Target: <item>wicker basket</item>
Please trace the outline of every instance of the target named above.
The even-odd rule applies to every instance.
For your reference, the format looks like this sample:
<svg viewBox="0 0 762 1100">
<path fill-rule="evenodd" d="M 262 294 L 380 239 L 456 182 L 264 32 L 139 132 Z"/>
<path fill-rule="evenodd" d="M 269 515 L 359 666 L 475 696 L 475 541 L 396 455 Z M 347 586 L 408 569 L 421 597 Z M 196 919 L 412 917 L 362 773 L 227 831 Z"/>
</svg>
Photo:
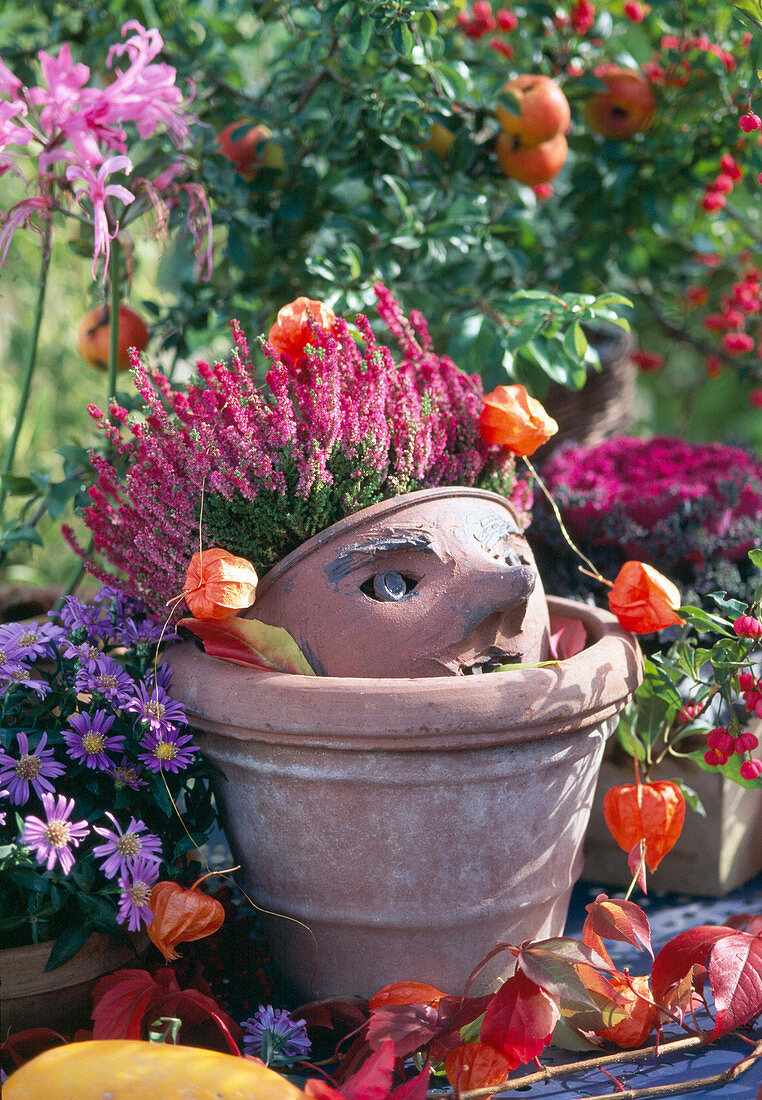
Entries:
<svg viewBox="0 0 762 1100">
<path fill-rule="evenodd" d="M 589 370 L 587 381 L 581 390 L 573 391 L 552 382 L 542 403 L 559 425 L 559 431 L 544 448 L 543 457 L 563 443 L 572 442 L 581 445 L 592 445 L 626 431 L 632 420 L 635 383 L 637 369 L 631 358 L 633 343 L 630 334 L 614 325 L 586 331 L 589 342 L 598 352 L 601 362 L 601 371 Z"/>
</svg>

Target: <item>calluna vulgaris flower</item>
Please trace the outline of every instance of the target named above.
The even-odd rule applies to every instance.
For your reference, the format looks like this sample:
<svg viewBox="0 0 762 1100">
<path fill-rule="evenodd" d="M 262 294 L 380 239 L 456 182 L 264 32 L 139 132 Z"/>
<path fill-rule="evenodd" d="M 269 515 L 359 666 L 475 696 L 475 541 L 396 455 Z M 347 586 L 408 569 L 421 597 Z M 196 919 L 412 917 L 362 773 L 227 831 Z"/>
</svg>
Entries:
<svg viewBox="0 0 762 1100">
<path fill-rule="evenodd" d="M 403 352 L 396 365 L 388 348 L 378 343 L 365 316 L 357 317 L 363 350 L 340 318 L 326 332 L 316 325 L 309 344 L 315 350 L 295 367 L 290 359 L 265 348 L 272 362 L 265 389 L 258 387 L 245 338 L 234 323 L 235 352 L 229 364 L 197 364 L 199 380 L 181 390 L 172 390 L 166 376 L 134 363 L 136 385 L 146 404 L 145 420 L 131 425 L 128 439 L 97 410 L 91 410 L 113 442 L 123 474 L 103 457 L 92 457 L 98 476 L 83 517 L 93 533 L 95 549 L 126 577 L 125 586 L 158 613 L 166 613 L 166 603 L 181 592 L 191 556 L 198 548 L 202 498 L 201 545 L 220 547 L 251 562 L 260 577 L 288 551 L 333 522 L 376 501 L 418 488 L 449 484 L 482 485 L 508 493 L 514 484 L 513 460 L 503 449 L 486 445 L 478 432 L 483 393 L 479 377 L 464 375 L 449 358 L 436 356 L 423 318 L 415 311 L 407 321 L 387 289 L 377 285 L 378 311 Z M 110 580 L 93 562 L 88 566 L 102 581 Z M 523 484 L 516 503 L 522 507 Z"/>
</svg>

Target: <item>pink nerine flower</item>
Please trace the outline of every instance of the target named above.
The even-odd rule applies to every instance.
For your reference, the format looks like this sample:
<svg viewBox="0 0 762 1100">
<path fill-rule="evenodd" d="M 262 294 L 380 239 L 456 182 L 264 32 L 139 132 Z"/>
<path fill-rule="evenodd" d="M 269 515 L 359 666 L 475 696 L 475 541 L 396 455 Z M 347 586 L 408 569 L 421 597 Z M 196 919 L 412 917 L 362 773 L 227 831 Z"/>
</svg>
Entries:
<svg viewBox="0 0 762 1100">
<path fill-rule="evenodd" d="M 98 257 L 102 251 L 107 269 L 110 252 L 110 242 L 118 233 L 120 223 L 116 222 L 113 233 L 109 233 L 105 204 L 109 196 L 118 199 L 126 205 L 134 201 L 135 195 L 120 184 L 106 184 L 107 177 L 117 171 L 124 171 L 128 173 L 132 170 L 132 163 L 127 156 L 117 156 L 106 159 L 100 166 L 96 174 L 86 165 L 70 165 L 65 172 L 68 180 L 82 179 L 89 185 L 76 191 L 76 197 L 82 206 L 84 199 L 89 199 L 93 207 L 95 242 L 93 269 L 93 277 L 95 277 Z"/>
<path fill-rule="evenodd" d="M 51 199 L 41 196 L 33 196 L 18 203 L 8 210 L 4 217 L 0 218 L 0 268 L 4 263 L 11 240 L 16 230 L 30 224 L 35 213 L 48 210 L 51 204 Z"/>
</svg>

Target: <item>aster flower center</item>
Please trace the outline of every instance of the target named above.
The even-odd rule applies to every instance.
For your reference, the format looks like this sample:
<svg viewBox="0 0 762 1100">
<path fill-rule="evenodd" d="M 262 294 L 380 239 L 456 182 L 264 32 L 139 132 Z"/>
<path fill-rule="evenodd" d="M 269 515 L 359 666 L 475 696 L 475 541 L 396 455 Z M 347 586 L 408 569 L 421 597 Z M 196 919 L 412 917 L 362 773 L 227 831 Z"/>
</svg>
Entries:
<svg viewBox="0 0 762 1100">
<path fill-rule="evenodd" d="M 132 858 L 138 855 L 142 850 L 141 838 L 137 835 L 128 833 L 120 837 L 116 843 L 116 848 L 120 855 L 128 858 Z"/>
<path fill-rule="evenodd" d="M 82 746 L 85 752 L 90 755 L 97 755 L 104 751 L 105 739 L 102 734 L 94 732 L 88 732 L 82 738 Z"/>
<path fill-rule="evenodd" d="M 158 742 L 155 748 L 154 753 L 157 759 L 164 760 L 172 760 L 178 755 L 178 748 L 174 743 L 168 742 Z"/>
<path fill-rule="evenodd" d="M 0 664 L 5 664 L 7 660 L 7 655 L 5 651 L 1 648 L 0 649 Z"/>
<path fill-rule="evenodd" d="M 133 884 L 129 890 L 128 895 L 130 899 L 136 907 L 140 907 L 146 905 L 151 891 L 151 885 L 138 879 Z"/>
<path fill-rule="evenodd" d="M 30 671 L 25 668 L 18 668 L 11 674 L 11 680 L 18 682 L 26 681 L 30 679 Z"/>
<path fill-rule="evenodd" d="M 98 679 L 99 684 L 107 691 L 116 689 L 118 685 L 115 676 L 108 674 L 102 674 Z"/>
<path fill-rule="evenodd" d="M 45 836 L 49 843 L 56 849 L 64 847 L 69 843 L 70 837 L 70 832 L 69 823 L 65 821 L 55 819 L 47 823 L 45 830 Z"/>
<path fill-rule="evenodd" d="M 100 650 L 96 647 L 91 645 L 88 650 L 87 659 L 92 661 L 97 659 L 100 655 Z"/>
<path fill-rule="evenodd" d="M 150 700 L 146 705 L 146 713 L 157 720 L 161 720 L 165 711 L 165 705 L 157 700 Z"/>
<path fill-rule="evenodd" d="M 42 765 L 41 760 L 33 754 L 26 754 L 20 758 L 15 767 L 15 771 L 18 777 L 22 780 L 33 780 L 37 778 L 40 773 Z"/>
<path fill-rule="evenodd" d="M 19 645 L 26 646 L 33 645 L 39 641 L 38 635 L 34 632 L 28 630 L 23 633 L 19 639 Z"/>
</svg>

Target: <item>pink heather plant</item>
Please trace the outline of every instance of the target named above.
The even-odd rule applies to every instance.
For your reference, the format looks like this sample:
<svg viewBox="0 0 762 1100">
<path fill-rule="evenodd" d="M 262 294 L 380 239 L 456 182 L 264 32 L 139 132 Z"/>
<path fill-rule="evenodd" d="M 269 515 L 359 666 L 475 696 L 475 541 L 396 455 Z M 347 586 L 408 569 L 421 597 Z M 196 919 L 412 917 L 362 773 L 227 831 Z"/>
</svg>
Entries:
<svg viewBox="0 0 762 1100">
<path fill-rule="evenodd" d="M 120 572 L 119 585 L 142 598 L 160 614 L 181 590 L 190 558 L 199 545 L 199 518 L 203 546 L 217 545 L 250 560 L 261 575 L 294 547 L 335 521 L 378 500 L 423 487 L 454 484 L 488 486 L 504 493 L 514 490 L 519 511 L 527 507 L 526 485 L 516 486 L 512 459 L 503 449 L 484 445 L 478 428 L 483 394 L 479 377 L 462 374 L 451 360 L 434 353 L 424 318 L 414 311 L 407 321 L 387 288 L 377 284 L 378 312 L 400 346 L 403 358 L 396 364 L 389 349 L 377 342 L 365 315 L 356 318 L 364 350 L 340 318 L 328 333 L 314 326 L 312 345 L 299 369 L 265 345 L 271 363 L 266 388 L 257 386 L 247 343 L 236 323 L 231 325 L 236 348 L 229 363 L 197 364 L 199 381 L 174 391 L 164 375 L 133 362 L 135 383 L 145 402 L 145 418 L 128 424 L 131 439 L 123 435 L 127 412 L 112 405 L 110 423 L 99 409 L 90 408 L 111 439 L 116 455 L 113 463 L 96 454 L 91 458 L 98 475 L 83 516 L 93 535 L 95 550 Z M 91 561 L 87 567 L 98 576 L 106 575 Z"/>
<path fill-rule="evenodd" d="M 132 171 L 131 143 L 136 140 L 125 127 L 133 125 L 139 139 L 146 140 L 162 127 L 178 149 L 185 143 L 196 120 L 176 83 L 176 69 L 156 60 L 164 44 L 157 28 L 147 30 L 134 20 L 122 25 L 123 42 L 110 46 L 105 65 L 113 71 L 114 80 L 102 88 L 92 81 L 88 66 L 74 62 L 69 44 L 63 44 L 56 58 L 40 50 L 38 57 L 42 78 L 41 85 L 26 87 L 0 59 L 0 175 L 9 171 L 27 179 L 29 166 L 37 171 L 31 194 L 0 215 L 0 264 L 4 263 L 13 232 L 55 212 L 83 219 L 94 227 L 93 278 L 102 255 L 104 276 L 108 268 L 110 243 L 119 231 L 120 221 L 131 220 L 152 203 L 163 225 L 167 208 L 177 203 L 183 191 L 188 196 L 198 263 L 210 272 L 211 220 L 203 191 L 196 184 L 179 182 L 177 176 L 187 169 L 182 159 L 162 170 L 154 180 L 134 179 L 130 190 L 124 183 Z M 69 209 L 75 199 L 84 212 L 77 216 Z M 199 233 L 199 222 L 205 225 L 203 234 Z M 80 180 L 85 186 L 72 186 Z"/>
</svg>

